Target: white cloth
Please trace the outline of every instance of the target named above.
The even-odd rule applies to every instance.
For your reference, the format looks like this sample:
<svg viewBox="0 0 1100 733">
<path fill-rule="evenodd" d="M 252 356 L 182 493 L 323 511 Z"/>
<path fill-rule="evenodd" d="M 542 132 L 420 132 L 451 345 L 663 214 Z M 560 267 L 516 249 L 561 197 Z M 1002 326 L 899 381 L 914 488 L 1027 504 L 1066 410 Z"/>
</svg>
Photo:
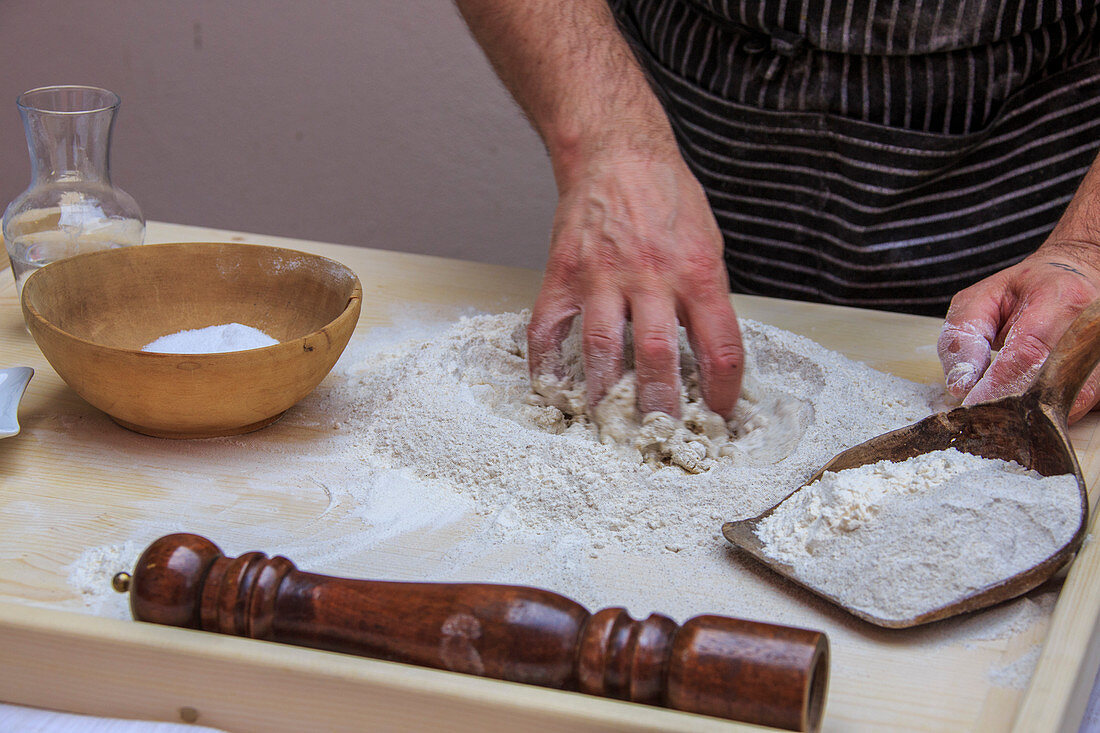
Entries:
<svg viewBox="0 0 1100 733">
<path fill-rule="evenodd" d="M 198 725 L 121 719 L 79 715 L 10 704 L 0 703 L 0 732 L 9 733 L 225 733 L 216 729 Z"/>
<path fill-rule="evenodd" d="M 1100 673 L 1097 674 L 1090 697 L 1080 728 L 1080 733 L 1100 733 Z"/>
</svg>

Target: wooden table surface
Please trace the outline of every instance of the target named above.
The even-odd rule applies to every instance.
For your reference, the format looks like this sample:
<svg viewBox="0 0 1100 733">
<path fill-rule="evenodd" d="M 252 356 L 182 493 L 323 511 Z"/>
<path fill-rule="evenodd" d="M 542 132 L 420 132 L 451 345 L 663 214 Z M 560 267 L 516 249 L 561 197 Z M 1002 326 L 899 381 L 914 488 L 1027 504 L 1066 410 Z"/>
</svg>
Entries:
<svg viewBox="0 0 1100 733">
<path fill-rule="evenodd" d="M 578 695 L 297 648 L 129 622 L 90 613 L 68 572 L 86 550 L 127 540 L 135 523 L 161 512 L 181 512 L 177 496 L 199 472 L 223 472 L 225 501 L 217 507 L 197 504 L 183 511 L 218 511 L 225 534 L 213 539 L 238 550 L 282 552 L 282 548 L 233 546 L 235 530 L 271 521 L 290 531 L 319 514 L 319 505 L 305 500 L 249 496 L 233 465 L 198 458 L 174 442 L 145 438 L 123 452 L 116 450 L 116 426 L 80 399 L 53 373 L 24 328 L 11 276 L 0 269 L 0 367 L 27 365 L 36 369 L 20 411 L 21 435 L 0 441 L 0 700 L 100 715 L 177 720 L 197 710 L 200 723 L 235 731 L 360 730 L 419 730 L 430 725 L 471 732 L 502 724 L 525 730 L 757 730 L 749 726 Z M 1096 630 L 1100 606 L 1100 552 L 1088 541 L 1061 587 L 1050 618 L 1013 636 L 939 648 L 933 655 L 903 635 L 867 634 L 857 650 L 846 650 L 851 630 L 826 628 L 846 665 L 833 665 L 825 730 L 1077 730 L 1100 659 Z M 330 256 L 354 268 L 363 283 L 364 300 L 357 335 L 390 323 L 395 306 L 461 308 L 494 313 L 529 307 L 538 289 L 539 273 L 520 269 L 154 222 L 149 224 L 147 241 L 243 241 L 289 247 Z M 749 297 L 734 297 L 739 314 L 798 333 L 874 367 L 923 383 L 942 379 L 934 347 L 939 325 L 935 319 Z M 1072 435 L 1093 502 L 1100 471 L 1099 419 L 1091 415 L 1073 428 Z M 1002 685 L 979 671 L 1018 659 L 1027 646 L 1041 645 L 1039 660 L 1025 690 Z M 431 565 L 434 549 L 408 547 L 409 557 L 379 557 L 410 578 Z M 285 442 L 294 450 L 309 450 L 299 431 L 267 429 L 252 440 Z"/>
</svg>

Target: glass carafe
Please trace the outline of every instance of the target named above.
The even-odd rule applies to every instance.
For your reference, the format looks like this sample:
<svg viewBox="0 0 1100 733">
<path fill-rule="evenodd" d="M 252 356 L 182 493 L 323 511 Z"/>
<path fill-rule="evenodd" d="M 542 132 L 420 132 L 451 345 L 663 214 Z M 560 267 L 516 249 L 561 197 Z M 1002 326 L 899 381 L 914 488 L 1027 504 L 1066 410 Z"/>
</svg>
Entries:
<svg viewBox="0 0 1100 733">
<path fill-rule="evenodd" d="M 49 263 L 76 254 L 101 249 L 142 244 L 145 231 L 144 218 L 134 198 L 110 183 L 109 154 L 113 123 L 120 104 L 119 96 L 107 90 L 89 86 L 54 86 L 29 90 L 18 97 L 17 105 L 23 121 L 31 163 L 31 185 L 8 205 L 3 215 L 3 236 L 18 288 L 33 271 Z"/>
</svg>

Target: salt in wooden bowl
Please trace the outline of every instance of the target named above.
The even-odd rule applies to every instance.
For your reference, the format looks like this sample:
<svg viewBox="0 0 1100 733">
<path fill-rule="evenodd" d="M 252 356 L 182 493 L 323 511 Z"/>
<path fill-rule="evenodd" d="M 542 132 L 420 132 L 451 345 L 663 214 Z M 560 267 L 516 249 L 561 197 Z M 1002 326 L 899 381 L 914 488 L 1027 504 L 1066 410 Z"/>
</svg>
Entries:
<svg viewBox="0 0 1100 733">
<path fill-rule="evenodd" d="M 289 249 L 247 244 L 181 243 L 137 246 L 84 254 L 55 262 L 32 274 L 23 285 L 22 306 L 28 329 L 51 365 L 73 390 L 124 427 L 144 434 L 169 438 L 217 437 L 252 431 L 267 426 L 313 390 L 329 372 L 348 343 L 360 313 L 362 287 L 352 270 L 330 259 Z M 143 346 L 164 335 L 228 323 L 241 323 L 265 332 L 280 343 L 262 348 L 211 354 L 172 354 L 141 351 Z"/>
</svg>

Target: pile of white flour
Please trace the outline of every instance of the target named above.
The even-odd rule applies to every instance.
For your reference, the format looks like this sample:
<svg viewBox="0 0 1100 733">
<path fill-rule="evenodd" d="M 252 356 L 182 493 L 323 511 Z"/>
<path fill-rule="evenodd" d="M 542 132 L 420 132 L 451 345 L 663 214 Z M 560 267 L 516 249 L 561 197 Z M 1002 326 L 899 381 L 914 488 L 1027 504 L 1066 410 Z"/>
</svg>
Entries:
<svg viewBox="0 0 1100 733">
<path fill-rule="evenodd" d="M 790 497 L 756 528 L 765 554 L 792 567 L 796 577 L 848 605 L 884 620 L 906 620 L 941 608 L 1036 565 L 1067 544 L 1078 529 L 1083 509 L 1074 475 L 1045 477 L 1014 462 L 979 457 L 953 449 L 926 453 L 901 462 L 883 461 L 827 474 Z"/>
<path fill-rule="evenodd" d="M 781 500 L 842 448 L 929 415 L 943 390 L 880 373 L 789 332 L 749 321 L 742 324 L 747 354 L 745 396 L 729 431 L 720 419 L 690 421 L 703 410 L 698 404 L 685 410 L 688 424 L 672 426 L 673 450 L 642 451 L 636 442 L 607 441 L 576 405 L 564 411 L 546 399 L 533 399 L 527 370 L 525 330 L 528 312 L 466 317 L 433 338 L 402 343 L 361 357 L 344 367 L 343 379 L 326 396 L 321 409 L 348 438 L 343 448 L 344 460 L 403 475 L 408 480 L 428 486 L 445 502 L 460 498 L 488 522 L 478 542 L 517 533 L 552 533 L 575 551 L 593 554 L 610 545 L 629 549 L 706 552 L 725 545 L 719 533 L 722 522 L 754 515 Z"/>
</svg>

